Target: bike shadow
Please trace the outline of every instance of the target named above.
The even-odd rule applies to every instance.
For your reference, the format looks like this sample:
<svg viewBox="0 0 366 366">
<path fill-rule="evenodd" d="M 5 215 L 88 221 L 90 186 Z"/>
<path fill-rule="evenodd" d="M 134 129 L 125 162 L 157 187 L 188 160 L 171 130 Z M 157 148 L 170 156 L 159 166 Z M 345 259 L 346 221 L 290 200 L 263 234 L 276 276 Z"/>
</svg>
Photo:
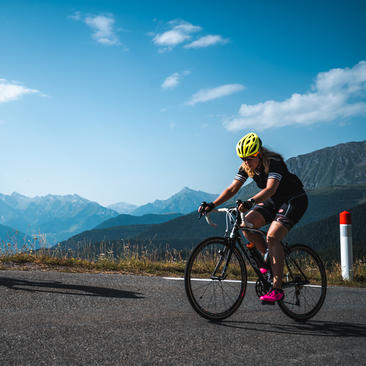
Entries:
<svg viewBox="0 0 366 366">
<path fill-rule="evenodd" d="M 49 293 L 56 293 L 68 295 L 114 298 L 129 298 L 138 299 L 143 298 L 142 294 L 135 292 L 103 287 L 84 285 L 70 284 L 59 281 L 47 281 L 37 280 L 39 281 L 18 279 L 7 277 L 0 277 L 0 286 L 4 286 L 10 289 L 18 291 L 38 292 Z"/>
<path fill-rule="evenodd" d="M 323 321 L 316 321 L 312 320 L 305 323 L 291 323 L 287 324 L 245 321 L 231 321 L 211 322 L 217 325 L 232 328 L 262 332 L 268 333 L 285 334 L 308 336 L 331 337 L 357 337 L 366 338 L 366 324 L 345 322 Z"/>
</svg>

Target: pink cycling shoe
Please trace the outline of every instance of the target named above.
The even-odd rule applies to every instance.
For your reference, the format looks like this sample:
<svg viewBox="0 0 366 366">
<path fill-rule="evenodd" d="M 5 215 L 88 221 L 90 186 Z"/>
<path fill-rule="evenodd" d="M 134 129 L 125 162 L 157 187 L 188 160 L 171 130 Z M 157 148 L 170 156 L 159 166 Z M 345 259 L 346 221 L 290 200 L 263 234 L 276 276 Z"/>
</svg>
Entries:
<svg viewBox="0 0 366 366">
<path fill-rule="evenodd" d="M 285 297 L 284 296 L 283 290 L 275 288 L 271 290 L 267 293 L 267 294 L 260 297 L 260 300 L 273 303 L 277 301 L 281 300 Z"/>
</svg>

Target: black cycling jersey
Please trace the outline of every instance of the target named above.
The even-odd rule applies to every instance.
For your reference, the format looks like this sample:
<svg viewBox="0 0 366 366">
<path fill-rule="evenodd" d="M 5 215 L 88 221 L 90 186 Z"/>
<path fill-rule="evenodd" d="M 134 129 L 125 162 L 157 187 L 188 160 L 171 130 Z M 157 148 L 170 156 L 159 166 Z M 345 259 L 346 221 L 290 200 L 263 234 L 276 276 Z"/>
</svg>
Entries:
<svg viewBox="0 0 366 366">
<path fill-rule="evenodd" d="M 281 158 L 273 157 L 275 158 L 270 158 L 269 170 L 268 175 L 264 170 L 262 163 L 259 169 L 256 173 L 253 178 L 259 188 L 263 189 L 266 187 L 268 179 L 275 179 L 280 182 L 276 192 L 271 198 L 275 202 L 280 203 L 287 202 L 290 198 L 295 196 L 303 192 L 303 185 L 299 178 L 296 175 L 289 172 L 285 163 Z M 244 169 L 241 166 L 235 178 L 236 179 L 243 183 L 247 180 L 248 176 Z"/>
</svg>

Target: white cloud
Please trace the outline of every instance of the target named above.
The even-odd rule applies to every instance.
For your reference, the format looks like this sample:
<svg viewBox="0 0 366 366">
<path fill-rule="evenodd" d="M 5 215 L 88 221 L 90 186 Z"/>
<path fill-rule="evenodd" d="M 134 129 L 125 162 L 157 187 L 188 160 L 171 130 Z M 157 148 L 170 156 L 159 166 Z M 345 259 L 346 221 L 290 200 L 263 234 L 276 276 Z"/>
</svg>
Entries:
<svg viewBox="0 0 366 366">
<path fill-rule="evenodd" d="M 227 84 L 211 89 L 203 89 L 194 94 L 191 98 L 186 104 L 191 105 L 202 102 L 205 102 L 219 98 L 230 95 L 234 93 L 245 89 L 244 85 L 238 84 Z"/>
<path fill-rule="evenodd" d="M 333 69 L 327 72 L 323 72 L 318 74 L 310 92 L 305 94 L 294 93 L 289 99 L 279 102 L 271 100 L 253 105 L 241 104 L 238 115 L 230 119 L 224 120 L 224 125 L 228 130 L 235 131 L 243 129 L 254 128 L 261 130 L 278 127 L 302 125 L 308 125 L 320 122 L 327 122 L 339 119 L 357 116 L 366 116 L 366 61 L 361 61 L 352 68 L 339 69 Z"/>
<path fill-rule="evenodd" d="M 184 48 L 203 48 L 211 46 L 217 44 L 224 44 L 229 42 L 229 40 L 224 38 L 219 35 L 208 35 L 200 38 L 190 43 L 185 45 Z"/>
<path fill-rule="evenodd" d="M 77 12 L 74 12 L 74 14 L 69 16 L 70 19 L 77 21 L 81 20 L 81 13 L 79 11 L 75 11 Z"/>
<path fill-rule="evenodd" d="M 85 22 L 88 26 L 92 28 L 94 32 L 93 33 L 92 37 L 99 43 L 110 46 L 113 45 L 119 45 L 119 41 L 115 33 L 114 29 L 114 25 L 115 21 L 113 16 L 109 15 L 108 16 L 102 15 L 98 15 L 91 17 L 86 17 Z"/>
<path fill-rule="evenodd" d="M 115 24 L 115 20 L 112 14 L 106 15 L 102 15 L 84 16 L 78 11 L 68 17 L 75 21 L 82 21 L 87 25 L 93 30 L 92 37 L 99 43 L 110 46 L 116 45 L 120 45 L 120 42 L 117 36 L 114 28 Z"/>
<path fill-rule="evenodd" d="M 28 88 L 13 82 L 11 83 L 4 79 L 0 79 L 0 103 L 4 103 L 6 102 L 20 99 L 23 95 L 37 93 L 39 93 L 39 91 L 35 89 L 30 89 Z"/>
<path fill-rule="evenodd" d="M 172 28 L 166 32 L 160 33 L 155 35 L 153 39 L 154 44 L 160 47 L 166 47 L 166 50 L 170 50 L 173 47 L 190 39 L 191 38 L 191 34 L 197 32 L 201 30 L 201 26 L 195 26 L 187 22 L 179 20 L 175 20 L 168 23 Z"/>
<path fill-rule="evenodd" d="M 183 78 L 185 76 L 190 74 L 190 71 L 183 71 L 185 72 L 181 73 L 176 72 L 169 76 L 165 79 L 161 86 L 164 89 L 171 89 L 176 87 Z"/>
<path fill-rule="evenodd" d="M 218 44 L 224 44 L 229 42 L 229 39 L 225 39 L 219 35 L 209 35 L 203 36 L 193 41 L 191 41 L 194 33 L 202 31 L 202 27 L 197 25 L 193 25 L 190 23 L 183 20 L 173 20 L 167 23 L 169 30 L 157 34 L 150 32 L 147 34 L 153 38 L 153 43 L 159 47 L 159 52 L 161 53 L 171 51 L 175 46 L 186 43 L 183 47 L 193 49 L 199 48 L 203 48 Z"/>
<path fill-rule="evenodd" d="M 176 72 L 166 78 L 161 86 L 162 88 L 166 89 L 173 88 L 177 86 L 179 82 L 179 73 Z"/>
</svg>

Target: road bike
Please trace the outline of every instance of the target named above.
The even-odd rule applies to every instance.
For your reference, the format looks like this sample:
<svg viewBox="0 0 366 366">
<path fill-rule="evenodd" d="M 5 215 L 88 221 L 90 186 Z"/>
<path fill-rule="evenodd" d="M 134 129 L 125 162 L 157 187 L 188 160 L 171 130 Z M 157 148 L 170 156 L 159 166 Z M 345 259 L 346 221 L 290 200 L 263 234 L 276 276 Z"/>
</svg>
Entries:
<svg viewBox="0 0 366 366">
<path fill-rule="evenodd" d="M 272 272 L 269 265 L 267 273 L 262 273 L 260 269 L 266 267 L 263 257 L 248 241 L 241 231 L 256 233 L 266 239 L 266 232 L 255 228 L 247 222 L 241 227 L 242 219 L 238 208 L 242 201 L 237 201 L 236 207 L 216 209 L 210 212 L 224 212 L 226 216 L 226 229 L 224 237 L 211 237 L 204 240 L 194 248 L 186 264 L 184 280 L 187 297 L 194 310 L 201 316 L 209 320 L 220 321 L 232 315 L 240 306 L 245 296 L 247 287 L 247 265 L 251 266 L 257 278 L 255 285 L 255 290 L 258 297 L 267 293 L 272 287 Z M 288 316 L 298 322 L 303 322 L 311 318 L 318 313 L 324 302 L 326 296 L 327 286 L 326 272 L 322 261 L 316 252 L 308 246 L 299 244 L 291 245 L 285 242 L 280 242 L 284 250 L 284 267 L 282 281 L 284 294 L 284 298 L 277 302 L 281 310 Z M 216 226 L 206 213 L 206 220 L 210 225 Z"/>
</svg>

